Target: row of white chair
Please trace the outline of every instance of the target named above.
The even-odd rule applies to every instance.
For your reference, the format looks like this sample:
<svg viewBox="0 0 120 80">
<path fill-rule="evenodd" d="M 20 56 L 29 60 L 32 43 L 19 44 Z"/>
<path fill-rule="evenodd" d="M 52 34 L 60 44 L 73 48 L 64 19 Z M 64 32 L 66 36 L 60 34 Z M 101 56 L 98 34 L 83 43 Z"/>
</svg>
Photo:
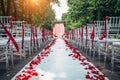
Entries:
<svg viewBox="0 0 120 80">
<path fill-rule="evenodd" d="M 102 21 L 94 21 L 94 23 L 92 24 L 87 24 L 82 26 L 82 27 L 72 30 L 68 32 L 67 31 L 67 36 L 70 41 L 74 44 L 77 44 L 77 48 L 78 47 L 89 54 L 93 59 L 97 56 L 98 59 L 100 62 L 102 58 L 104 62 L 105 67 L 106 66 L 106 62 L 109 62 L 106 60 L 109 60 L 111 64 L 112 70 L 114 70 L 116 61 L 118 64 L 119 62 L 119 64 L 116 65 L 119 66 L 120 64 L 120 54 L 119 49 L 120 51 L 120 17 L 104 17 L 106 18 Z M 94 27 L 94 36 L 95 34 L 93 43 L 92 45 L 92 41 L 91 36 L 93 27 Z M 101 37 L 102 35 L 103 39 L 101 41 Z M 104 37 L 103 35 L 104 32 Z M 106 25 L 106 29 L 105 28 Z M 105 32 L 106 31 L 106 34 Z"/>
<path fill-rule="evenodd" d="M 43 28 L 37 27 L 33 25 L 26 23 L 24 22 L 26 21 L 12 21 L 12 17 L 8 16 L 0 16 L 0 23 L 3 24 L 3 25 L 0 25 L 0 62 L 5 62 L 6 64 L 6 69 L 8 69 L 11 62 L 13 67 L 14 66 L 14 62 L 16 57 L 18 57 L 21 62 L 22 60 L 22 59 L 29 55 L 32 55 L 33 54 L 48 43 L 48 42 L 52 40 L 51 39 L 50 31 L 47 30 Z M 2 26 L 3 26 L 4 25 L 4 26 L 7 30 L 10 33 L 17 44 L 19 48 L 19 53 L 16 48 L 17 47 L 13 44 L 12 40 L 9 40 L 9 37 L 5 30 L 4 30 Z M 45 30 L 43 34 L 42 29 L 44 29 Z M 45 38 L 44 40 L 45 40 L 43 43 L 42 39 Z M 44 37 L 41 35 L 44 34 Z"/>
</svg>

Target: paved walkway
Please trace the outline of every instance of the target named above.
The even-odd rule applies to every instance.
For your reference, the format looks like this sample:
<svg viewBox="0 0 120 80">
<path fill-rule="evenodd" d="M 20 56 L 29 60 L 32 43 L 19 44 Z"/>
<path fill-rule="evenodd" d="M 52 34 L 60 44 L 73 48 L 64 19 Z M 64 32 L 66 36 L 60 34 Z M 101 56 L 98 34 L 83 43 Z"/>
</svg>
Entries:
<svg viewBox="0 0 120 80">
<path fill-rule="evenodd" d="M 86 66 L 81 65 L 79 60 L 74 60 L 74 58 L 70 56 L 67 55 L 74 53 L 66 46 L 66 45 L 64 40 L 62 39 L 57 39 L 54 45 L 51 46 L 50 53 L 50 54 L 46 56 L 48 57 L 43 57 L 45 58 L 41 60 L 40 64 L 35 65 L 34 68 L 31 68 L 37 71 L 35 72 L 39 73 L 31 77 L 29 77 L 29 80 L 88 80 L 86 79 L 90 77 L 86 76 L 88 73 L 90 76 L 94 74 L 90 74 L 88 70 L 85 70 L 85 68 Z M 17 72 L 19 73 L 15 75 L 12 80 L 13 80 L 17 77 L 15 76 L 18 76 L 18 74 L 20 79 L 20 73 L 21 74 L 25 71 L 26 67 L 27 66 L 31 63 L 29 63 L 19 72 Z M 104 79 L 108 80 L 107 78 Z M 91 63 L 90 63 L 91 65 L 93 64 Z M 102 74 L 101 71 L 100 74 Z"/>
</svg>

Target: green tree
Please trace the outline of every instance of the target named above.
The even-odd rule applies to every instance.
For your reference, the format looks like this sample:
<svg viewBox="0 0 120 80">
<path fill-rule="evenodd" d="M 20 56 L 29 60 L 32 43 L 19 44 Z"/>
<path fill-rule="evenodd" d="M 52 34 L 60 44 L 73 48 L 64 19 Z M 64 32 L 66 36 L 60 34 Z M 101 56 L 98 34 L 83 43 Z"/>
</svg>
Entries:
<svg viewBox="0 0 120 80">
<path fill-rule="evenodd" d="M 95 10 L 95 2 L 92 1 L 94 0 L 68 0 L 69 12 L 68 13 L 63 15 L 63 20 L 67 21 L 66 22 L 66 25 L 67 23 L 69 28 L 67 29 L 72 28 L 70 29 L 75 28 L 81 26 L 81 25 L 87 23 L 85 22 L 90 22 L 92 20 L 93 16 L 93 10 Z M 71 26 L 73 27 L 70 27 Z"/>
<path fill-rule="evenodd" d="M 55 14 L 53 10 L 52 9 L 51 3 L 56 4 L 54 3 L 59 3 L 58 0 L 0 0 L 0 15 L 5 16 L 12 16 L 16 18 L 18 20 L 24 20 L 28 22 L 29 23 L 31 23 L 37 25 L 44 25 L 46 28 L 51 29 L 51 25 L 52 23 L 55 19 Z"/>
<path fill-rule="evenodd" d="M 90 23 L 94 20 L 102 20 L 103 17 L 108 16 L 120 16 L 120 0 L 68 0 L 68 3 L 69 9 L 68 13 L 65 13 L 62 18 L 66 23 L 67 25 L 66 29 L 70 29 L 74 28 L 79 27 L 84 24 L 89 23 Z"/>
</svg>

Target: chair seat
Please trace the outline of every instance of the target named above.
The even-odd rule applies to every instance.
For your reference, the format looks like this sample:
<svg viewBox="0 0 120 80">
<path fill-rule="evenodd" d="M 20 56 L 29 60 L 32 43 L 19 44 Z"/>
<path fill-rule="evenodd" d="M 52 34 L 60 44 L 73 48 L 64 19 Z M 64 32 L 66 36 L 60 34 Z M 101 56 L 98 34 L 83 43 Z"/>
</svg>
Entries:
<svg viewBox="0 0 120 80">
<path fill-rule="evenodd" d="M 120 42 L 113 42 L 113 46 L 115 47 L 119 47 L 120 49 Z"/>
</svg>

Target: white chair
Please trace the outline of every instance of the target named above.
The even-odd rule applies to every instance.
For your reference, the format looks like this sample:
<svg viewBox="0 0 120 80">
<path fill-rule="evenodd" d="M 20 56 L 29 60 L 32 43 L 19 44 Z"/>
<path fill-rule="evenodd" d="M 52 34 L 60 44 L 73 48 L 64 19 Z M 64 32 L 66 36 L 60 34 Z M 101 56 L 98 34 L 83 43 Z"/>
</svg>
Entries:
<svg viewBox="0 0 120 80">
<path fill-rule="evenodd" d="M 87 24 L 86 28 L 87 26 L 87 33 L 88 31 L 87 36 L 87 42 L 86 49 L 86 53 L 90 53 L 89 54 L 91 57 L 92 46 L 92 42 L 91 38 L 90 38 L 93 25 L 94 24 Z M 85 39 L 86 39 L 86 38 L 85 37 Z"/>
<path fill-rule="evenodd" d="M 120 17 L 108 17 L 110 18 L 109 23 L 109 33 L 108 31 L 109 36 L 108 34 L 108 39 L 110 38 L 112 40 L 108 40 L 111 41 L 111 43 L 112 43 L 109 47 L 111 51 L 111 63 L 112 71 L 113 71 L 117 68 L 119 68 L 120 71 L 119 65 L 120 67 L 120 51 L 119 53 L 120 49 Z"/>
<path fill-rule="evenodd" d="M 8 69 L 9 65 L 9 61 L 12 56 L 10 55 L 11 53 L 11 49 L 10 51 L 11 46 L 9 45 L 12 43 L 8 44 L 7 44 L 9 37 L 8 36 L 2 27 L 2 25 L 0 25 L 0 51 L 1 49 L 0 54 L 0 62 L 5 62 L 6 65 L 6 69 Z M 2 23 L 11 34 L 10 23 L 10 19 L 8 19 L 12 17 L 9 16 L 0 16 L 0 23 Z M 13 64 L 13 63 L 12 62 L 12 64 Z"/>
<path fill-rule="evenodd" d="M 13 56 L 14 56 L 14 61 L 17 60 L 17 58 L 19 58 L 21 62 L 22 61 L 22 58 L 25 58 L 27 54 L 26 54 L 26 52 L 25 52 L 25 24 L 23 23 L 23 21 L 12 21 L 12 26 L 13 26 L 13 29 L 12 29 L 12 34 L 15 40 L 15 39 L 19 47 L 19 54 L 15 48 L 15 47 L 13 47 Z M 24 35 L 22 34 L 23 32 L 22 30 L 24 30 Z M 23 42 L 23 45 L 22 45 L 22 40 L 23 40 L 24 42 Z M 24 27 L 24 29 L 21 28 Z M 24 39 L 22 39 L 22 36 Z M 24 46 L 23 46 L 24 45 Z M 23 47 L 22 46 L 23 46 Z"/>
<path fill-rule="evenodd" d="M 99 39 L 101 36 L 104 30 L 104 21 L 96 21 L 95 29 L 95 33 L 94 44 L 94 52 L 97 51 L 98 51 L 97 55 L 98 53 L 98 58 L 100 62 L 100 60 L 102 55 L 105 55 L 106 53 L 104 49 L 105 49 L 104 42 L 102 43 Z M 92 54 L 94 55 L 93 57 L 93 59 L 96 53 Z"/>
<path fill-rule="evenodd" d="M 25 42 L 25 46 L 24 44 L 25 50 L 25 51 L 29 53 L 29 55 L 31 55 L 33 50 L 33 47 L 31 45 L 31 24 L 25 24 L 24 32 L 25 36 L 24 35 Z M 33 43 L 33 42 L 32 41 L 32 43 Z"/>
<path fill-rule="evenodd" d="M 120 32 L 120 17 L 109 17 L 109 20 L 106 21 L 107 33 L 106 32 L 107 36 L 102 40 L 98 40 L 98 45 L 99 47 L 98 52 L 99 50 L 99 58 L 100 60 L 100 55 L 103 54 L 104 54 L 104 65 L 106 65 L 106 61 L 110 59 L 111 59 L 112 67 L 114 65 L 114 61 L 115 57 L 114 59 L 115 54 L 114 53 L 113 54 L 114 50 L 111 50 L 115 48 L 114 47 L 114 45 L 113 46 L 113 47 L 113 48 L 110 48 L 110 46 L 111 46 L 113 45 L 110 44 L 114 44 L 114 43 L 115 42 L 119 42 L 120 40 L 119 38 L 118 40 L 118 37 L 120 34 L 119 30 Z M 99 26 L 100 30 L 99 28 L 100 32 L 100 35 L 102 35 L 101 32 L 102 34 L 103 28 Z M 100 23 L 99 24 L 100 26 Z M 103 26 L 103 23 L 102 24 Z"/>
</svg>

